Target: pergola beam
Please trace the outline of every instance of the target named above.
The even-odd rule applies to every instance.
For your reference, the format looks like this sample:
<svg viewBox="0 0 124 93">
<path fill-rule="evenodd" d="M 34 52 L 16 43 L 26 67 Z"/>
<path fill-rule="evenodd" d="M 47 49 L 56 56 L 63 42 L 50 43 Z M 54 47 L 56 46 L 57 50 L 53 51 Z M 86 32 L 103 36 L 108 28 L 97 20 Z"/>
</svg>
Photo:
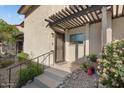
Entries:
<svg viewBox="0 0 124 93">
<path fill-rule="evenodd" d="M 85 16 L 81 16 L 86 22 L 86 23 L 90 22 L 84 17 L 86 16 L 88 18 L 86 14 Z"/>
<path fill-rule="evenodd" d="M 66 11 L 68 12 L 71 16 L 72 12 L 74 13 L 77 13 L 69 6 L 71 10 L 70 12 L 68 8 L 65 8 Z M 81 24 L 78 24 L 77 21 L 75 21 L 77 23 L 77 25 L 80 25 L 83 24 L 80 22 Z M 81 20 L 81 21 L 83 21 L 80 17 L 80 20 L 77 19 L 79 21 Z M 74 18 L 73 20 L 75 20 Z M 71 11 L 73 11 L 71 12 Z"/>
<path fill-rule="evenodd" d="M 95 10 L 95 14 L 98 20 L 100 20 L 100 19 L 97 12 Z"/>
<path fill-rule="evenodd" d="M 55 22 L 48 24 L 51 26 L 56 25 L 54 24 L 58 24 L 64 21 L 67 21 L 71 19 L 76 18 L 80 16 L 85 15 L 89 13 L 100 9 L 104 6 L 107 6 L 105 5 L 94 5 L 92 6 L 87 8 L 82 11 L 74 13 L 75 14 L 71 14 L 71 15 L 58 20 L 54 21 Z"/>
<path fill-rule="evenodd" d="M 70 5 L 69 7 L 65 7 L 65 8 L 49 17 L 49 19 L 45 19 L 45 22 L 46 20 L 49 24 L 48 25 L 52 27 L 53 25 L 53 27 L 56 26 L 60 28 L 65 30 L 66 29 L 71 29 L 85 25 L 86 23 L 93 24 L 101 21 L 101 17 L 100 19 L 99 14 L 103 13 L 101 11 L 102 7 L 106 7 L 107 9 L 107 11 L 111 11 L 112 12 L 112 16 L 113 20 L 115 18 L 124 17 L 124 5 L 121 7 L 121 10 L 119 4 L 118 6 L 117 4 L 114 8 L 113 5 L 89 5 L 91 6 L 87 5 Z M 121 12 L 120 14 L 120 9 L 121 11 Z"/>
<path fill-rule="evenodd" d="M 84 15 L 84 18 L 87 22 L 87 24 L 90 20 L 90 22 L 92 21 L 88 14 L 86 14 L 87 18 L 89 19 L 89 21 L 86 19 Z M 84 10 L 83 6 L 79 5 L 79 6 L 82 10 L 83 11 Z"/>
<path fill-rule="evenodd" d="M 92 13 L 93 12 L 90 13 L 94 21 L 96 21 Z"/>
<path fill-rule="evenodd" d="M 79 12 L 81 11 L 78 9 L 76 5 L 74 5 L 75 9 Z M 85 23 L 85 21 L 80 17 L 79 17 L 82 22 Z M 86 19 L 86 21 L 87 21 L 87 20 Z"/>
<path fill-rule="evenodd" d="M 61 19 L 61 18 L 65 17 L 63 16 L 58 13 L 56 13 L 56 16 Z M 64 23 L 62 24 L 60 25 L 63 25 L 64 27 L 68 26 Z"/>
<path fill-rule="evenodd" d="M 62 12 L 64 12 L 64 14 L 60 13 L 62 16 L 66 17 L 67 15 L 65 14 L 65 12 L 62 10 Z M 71 24 L 72 26 L 76 26 L 72 23 L 73 22 L 67 21 L 69 24 Z M 65 14 L 65 15 L 64 14 Z"/>
<path fill-rule="evenodd" d="M 75 21 L 73 22 L 76 23 L 77 26 L 81 24 L 78 22 L 79 20 L 78 21 L 74 18 L 71 20 Z M 72 15 L 72 12 L 67 8 L 64 9 L 71 15 L 68 16 Z M 74 13 L 74 12 L 73 11 L 73 13 Z"/>
<path fill-rule="evenodd" d="M 62 9 L 62 13 L 66 15 L 67 16 L 69 16 L 69 14 L 65 11 Z M 75 22 L 74 22 L 70 20 L 68 22 L 74 26 L 75 26 Z"/>
<path fill-rule="evenodd" d="M 66 29 L 65 26 L 64 26 L 60 24 L 56 25 L 56 26 L 62 29 Z"/>
<path fill-rule="evenodd" d="M 67 17 L 65 15 L 60 12 L 56 15 L 59 16 L 61 18 Z M 69 25 L 70 27 L 70 25 L 73 26 L 73 24 L 69 22 L 68 24 L 66 21 L 65 26 L 66 26 Z M 64 24 L 64 21 L 61 23 Z M 66 25 L 66 24 L 67 24 L 68 25 Z"/>
<path fill-rule="evenodd" d="M 73 10 L 72 6 L 69 6 L 70 10 L 74 13 L 76 13 L 74 9 Z M 79 24 L 80 25 L 83 23 L 80 21 L 81 19 L 80 20 L 76 18 L 75 21 L 77 21 Z M 75 6 L 74 7 L 75 9 Z M 79 11 L 78 10 L 78 12 L 79 12 Z"/>
<path fill-rule="evenodd" d="M 65 11 L 68 12 L 69 15 L 67 16 L 70 16 L 72 14 L 67 7 L 66 9 L 65 7 Z M 71 20 L 77 27 L 77 23 L 72 19 Z"/>
<path fill-rule="evenodd" d="M 50 15 L 49 19 L 50 19 L 54 21 L 55 21 L 55 20 L 52 15 L 51 17 Z"/>
<path fill-rule="evenodd" d="M 94 21 L 95 21 L 95 19 L 92 13 L 92 11 L 90 14 Z M 87 8 L 90 6 L 86 5 L 86 9 Z"/>
<path fill-rule="evenodd" d="M 48 22 L 51 23 L 53 22 L 47 19 L 44 20 Z"/>
</svg>

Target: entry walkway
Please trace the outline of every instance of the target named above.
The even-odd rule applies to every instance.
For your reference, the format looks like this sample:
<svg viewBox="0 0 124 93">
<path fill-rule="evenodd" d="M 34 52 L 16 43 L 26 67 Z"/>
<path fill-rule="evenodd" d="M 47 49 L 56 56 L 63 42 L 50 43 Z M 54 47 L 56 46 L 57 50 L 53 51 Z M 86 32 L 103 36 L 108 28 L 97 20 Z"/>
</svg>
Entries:
<svg viewBox="0 0 124 93">
<path fill-rule="evenodd" d="M 22 87 L 23 88 L 55 88 L 59 86 L 63 81 L 64 79 L 69 73 L 64 71 L 53 68 L 47 68 L 42 75 L 38 75 L 40 76 L 34 78 L 34 80 L 30 83 Z"/>
<path fill-rule="evenodd" d="M 75 63 L 66 62 L 62 62 L 60 63 L 55 64 L 51 67 L 53 68 L 61 70 L 67 72 L 71 73 L 71 72 L 75 71 L 75 70 L 80 68 L 80 63 L 76 62 L 78 63 L 74 62 Z"/>
<path fill-rule="evenodd" d="M 47 68 L 42 75 L 39 76 L 34 79 L 34 81 L 29 84 L 28 83 L 25 87 L 24 85 L 23 88 L 96 88 L 97 86 L 98 76 L 95 74 L 91 76 L 88 76 L 86 72 L 82 71 L 83 70 L 79 68 L 79 64 L 75 63 L 68 63 L 64 62 L 62 63 L 56 64 L 50 68 Z M 98 88 L 99 87 L 102 88 L 106 87 L 99 84 Z"/>
<path fill-rule="evenodd" d="M 30 83 L 22 87 L 23 88 L 55 88 L 59 86 L 61 83 L 62 85 L 62 83 L 68 74 L 69 74 L 75 70 L 79 68 L 79 64 L 75 63 L 62 62 L 62 63 L 55 64 L 49 68 L 45 69 L 44 73 L 41 75 L 37 77 L 35 77 L 34 81 L 33 81 Z"/>
</svg>

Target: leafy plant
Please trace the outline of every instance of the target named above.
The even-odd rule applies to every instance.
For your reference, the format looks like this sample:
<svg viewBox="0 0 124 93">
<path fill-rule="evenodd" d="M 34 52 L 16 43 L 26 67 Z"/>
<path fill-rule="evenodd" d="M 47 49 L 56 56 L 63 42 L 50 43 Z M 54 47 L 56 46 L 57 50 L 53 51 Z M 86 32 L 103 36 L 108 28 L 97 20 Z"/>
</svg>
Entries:
<svg viewBox="0 0 124 93">
<path fill-rule="evenodd" d="M 20 32 L 16 27 L 16 26 L 8 24 L 8 23 L 1 19 L 0 20 L 0 42 L 4 42 L 4 41 L 12 43 L 15 43 L 16 41 L 16 35 L 20 33 Z"/>
<path fill-rule="evenodd" d="M 81 63 L 80 66 L 80 68 L 86 72 L 87 72 L 87 70 L 90 65 L 91 64 L 89 64 L 85 62 L 86 63 Z"/>
<path fill-rule="evenodd" d="M 20 87 L 26 84 L 29 80 L 33 80 L 34 77 L 39 75 L 43 73 L 43 66 L 39 64 L 38 66 L 36 63 L 32 63 L 28 64 L 27 68 L 21 69 L 19 72 L 19 76 L 21 72 L 21 74 L 20 78 L 18 82 L 18 87 Z"/>
<path fill-rule="evenodd" d="M 91 55 L 87 56 L 88 60 L 92 62 L 96 62 L 97 58 L 97 55 L 95 54 L 89 54 Z"/>
<path fill-rule="evenodd" d="M 107 44 L 104 48 L 103 51 L 103 55 L 101 60 L 98 64 L 98 73 L 100 77 L 99 80 L 102 84 L 107 86 L 108 87 L 124 87 L 124 40 L 117 40 L 113 41 L 111 44 Z"/>
<path fill-rule="evenodd" d="M 17 56 L 19 60 L 20 61 L 24 61 L 28 59 L 29 55 L 27 53 L 21 52 L 22 53 L 18 53 Z"/>
<path fill-rule="evenodd" d="M 4 61 L 0 62 L 1 68 L 4 68 L 9 66 L 15 63 L 14 61 L 8 60 L 6 61 Z"/>
</svg>

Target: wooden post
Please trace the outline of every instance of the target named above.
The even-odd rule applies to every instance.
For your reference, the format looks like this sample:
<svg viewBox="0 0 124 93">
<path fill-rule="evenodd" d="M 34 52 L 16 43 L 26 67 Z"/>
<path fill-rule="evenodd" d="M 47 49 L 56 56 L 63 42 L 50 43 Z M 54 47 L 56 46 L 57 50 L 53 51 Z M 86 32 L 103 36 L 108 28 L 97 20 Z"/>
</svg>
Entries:
<svg viewBox="0 0 124 93">
<path fill-rule="evenodd" d="M 86 24 L 85 37 L 86 35 L 85 40 L 85 54 L 83 55 L 88 56 L 89 54 L 89 33 L 90 27 L 89 29 L 89 24 L 90 23 Z"/>
<path fill-rule="evenodd" d="M 101 51 L 106 44 L 111 42 L 112 40 L 112 16 L 111 11 L 107 11 L 107 9 L 108 8 L 104 7 L 102 9 L 102 25 L 101 38 Z"/>
</svg>

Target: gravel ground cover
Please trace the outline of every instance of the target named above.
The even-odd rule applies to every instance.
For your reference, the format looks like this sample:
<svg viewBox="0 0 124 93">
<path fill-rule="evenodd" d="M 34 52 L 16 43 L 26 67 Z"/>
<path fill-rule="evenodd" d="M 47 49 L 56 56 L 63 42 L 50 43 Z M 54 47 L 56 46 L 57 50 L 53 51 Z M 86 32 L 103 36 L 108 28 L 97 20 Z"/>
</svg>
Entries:
<svg viewBox="0 0 124 93">
<path fill-rule="evenodd" d="M 85 72 L 80 69 L 79 69 L 75 71 L 70 74 L 66 77 L 62 83 L 62 84 L 59 85 L 58 88 L 96 88 L 97 86 L 97 84 L 98 76 L 95 74 L 91 76 L 88 76 L 86 72 Z M 103 88 L 105 87 L 101 85 L 99 87 Z"/>
</svg>

